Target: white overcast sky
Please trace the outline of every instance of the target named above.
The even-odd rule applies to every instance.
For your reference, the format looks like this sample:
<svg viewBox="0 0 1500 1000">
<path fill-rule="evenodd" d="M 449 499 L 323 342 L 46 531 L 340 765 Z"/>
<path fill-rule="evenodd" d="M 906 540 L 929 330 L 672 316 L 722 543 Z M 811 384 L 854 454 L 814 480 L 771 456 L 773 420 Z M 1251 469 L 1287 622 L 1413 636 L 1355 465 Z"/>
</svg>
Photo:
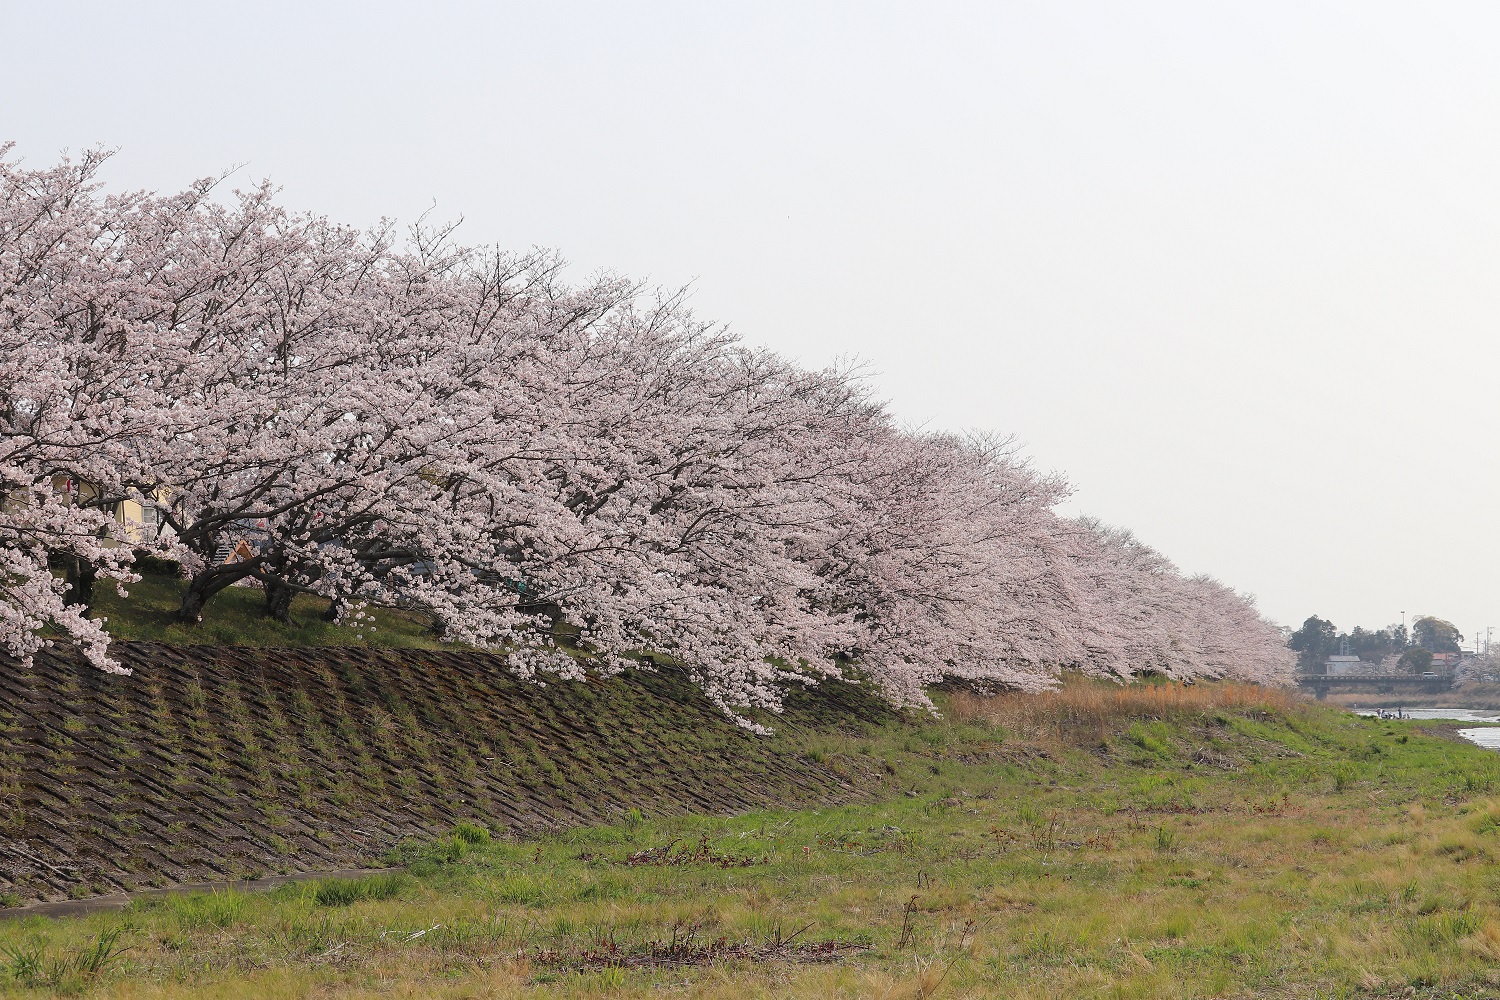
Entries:
<svg viewBox="0 0 1500 1000">
<path fill-rule="evenodd" d="M 170 189 L 241 163 L 244 183 L 270 176 L 290 203 L 351 223 L 463 216 L 467 242 L 559 248 L 582 276 L 603 268 L 693 289 L 697 311 L 812 367 L 849 354 L 865 359 L 896 414 L 917 425 L 1014 431 L 1039 466 L 1064 472 L 1077 488 L 1068 508 L 1128 526 L 1191 572 L 1209 572 L 1257 596 L 1269 617 L 1293 625 L 1315 612 L 1346 628 L 1436 612 L 1472 633 L 1500 620 L 1500 398 L 1495 385 L 1500 255 L 1500 5 L 1341 3 L 531 3 L 83 3 L 0 0 L 0 135 L 37 166 L 91 144 L 120 148 L 108 176 L 121 186 Z"/>
</svg>

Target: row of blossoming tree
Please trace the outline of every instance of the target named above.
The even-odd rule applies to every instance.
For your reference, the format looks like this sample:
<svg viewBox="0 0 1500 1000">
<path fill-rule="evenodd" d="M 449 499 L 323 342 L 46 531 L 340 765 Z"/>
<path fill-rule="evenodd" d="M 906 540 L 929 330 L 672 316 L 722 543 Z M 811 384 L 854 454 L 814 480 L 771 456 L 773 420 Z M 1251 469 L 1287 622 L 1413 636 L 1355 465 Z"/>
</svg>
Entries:
<svg viewBox="0 0 1500 1000">
<path fill-rule="evenodd" d="M 1245 597 L 1206 577 L 1187 577 L 1124 531 L 1054 513 L 1067 484 L 1028 466 L 1005 439 L 903 430 L 853 370 L 806 371 L 695 319 L 680 301 L 613 277 L 565 285 L 555 256 L 472 250 L 443 230 L 362 233 L 280 208 L 267 187 L 223 197 L 209 180 L 170 196 L 106 193 L 96 181 L 101 155 L 31 170 L 0 149 L 0 648 L 24 662 L 50 634 L 69 636 L 101 669 L 114 669 L 105 634 L 78 596 L 95 577 L 130 582 L 130 548 L 108 543 L 113 505 L 128 498 L 159 505 L 164 526 L 156 545 L 184 566 L 183 620 L 193 621 L 224 587 L 258 581 L 269 613 L 283 617 L 297 592 L 323 594 L 336 615 L 374 603 L 424 610 L 452 640 L 505 652 L 518 673 L 610 671 L 645 653 L 672 658 L 722 707 L 777 707 L 784 683 L 857 668 L 900 703 L 924 703 L 923 687 L 945 675 L 1034 690 L 1068 669 L 1124 678 L 1142 673 L 1280 681 L 1291 666 L 1280 636 Z M 258 526 L 250 557 L 224 563 L 220 546 L 247 522 Z"/>
</svg>

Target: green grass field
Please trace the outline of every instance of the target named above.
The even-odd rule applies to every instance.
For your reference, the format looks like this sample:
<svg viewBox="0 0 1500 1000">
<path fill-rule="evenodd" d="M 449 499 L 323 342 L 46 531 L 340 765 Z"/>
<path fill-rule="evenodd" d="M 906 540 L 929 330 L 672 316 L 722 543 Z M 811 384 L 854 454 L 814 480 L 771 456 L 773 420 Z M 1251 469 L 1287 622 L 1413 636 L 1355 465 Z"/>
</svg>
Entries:
<svg viewBox="0 0 1500 1000">
<path fill-rule="evenodd" d="M 183 623 L 175 619 L 186 583 L 174 574 L 147 573 L 136 583 L 128 585 L 126 599 L 119 596 L 111 584 L 100 582 L 91 616 L 107 618 L 106 627 L 112 638 L 185 644 L 268 646 L 364 646 L 390 648 L 453 648 L 429 633 L 429 621 L 422 616 L 384 608 L 371 609 L 373 628 L 335 624 L 322 620 L 329 602 L 311 595 L 299 595 L 292 604 L 290 626 L 263 615 L 264 592 L 255 587 L 231 587 L 216 595 L 206 606 L 202 623 Z"/>
<path fill-rule="evenodd" d="M 0 991 L 120 997 L 419 997 L 606 996 L 775 997 L 1468 997 L 1500 994 L 1500 755 L 1398 723 L 1375 722 L 1255 689 L 1207 685 L 1112 689 L 1078 683 L 1053 696 L 949 697 L 943 720 L 897 724 L 860 738 L 825 732 L 776 735 L 836 769 L 846 754 L 874 754 L 896 778 L 899 795 L 820 811 L 762 811 L 735 817 L 630 817 L 627 823 L 516 841 L 467 826 L 434 843 L 411 843 L 392 856 L 395 874 L 285 886 L 262 895 L 226 892 L 138 901 L 121 913 L 0 923 Z"/>
</svg>

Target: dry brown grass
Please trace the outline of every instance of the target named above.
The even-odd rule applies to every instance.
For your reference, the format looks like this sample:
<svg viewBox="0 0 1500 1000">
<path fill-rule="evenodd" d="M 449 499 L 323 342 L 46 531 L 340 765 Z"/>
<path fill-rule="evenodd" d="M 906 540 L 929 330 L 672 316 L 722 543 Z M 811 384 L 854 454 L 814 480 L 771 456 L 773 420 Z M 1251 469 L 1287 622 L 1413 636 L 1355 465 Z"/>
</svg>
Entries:
<svg viewBox="0 0 1500 1000">
<path fill-rule="evenodd" d="M 950 697 L 948 711 L 954 720 L 999 725 L 1017 738 L 1077 744 L 1100 740 L 1133 721 L 1173 720 L 1225 711 L 1285 714 L 1304 699 L 1292 691 L 1232 682 L 1183 684 L 1174 682 L 1124 685 L 1074 678 L 1056 690 L 1036 694 L 1010 693 L 987 696 L 958 691 Z"/>
</svg>

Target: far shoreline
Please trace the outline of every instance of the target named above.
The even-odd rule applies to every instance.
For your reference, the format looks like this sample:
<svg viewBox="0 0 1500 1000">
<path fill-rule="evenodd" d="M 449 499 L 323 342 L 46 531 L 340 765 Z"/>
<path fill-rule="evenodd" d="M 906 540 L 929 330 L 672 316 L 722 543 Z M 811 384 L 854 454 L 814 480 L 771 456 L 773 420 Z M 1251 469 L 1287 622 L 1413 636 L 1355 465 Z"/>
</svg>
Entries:
<svg viewBox="0 0 1500 1000">
<path fill-rule="evenodd" d="M 1500 712 L 1500 684 L 1486 683 L 1467 683 L 1444 692 L 1432 693 L 1329 693 L 1324 699 L 1326 703 L 1356 710 L 1371 710 L 1400 707 L 1418 709 L 1461 709 Z"/>
</svg>

